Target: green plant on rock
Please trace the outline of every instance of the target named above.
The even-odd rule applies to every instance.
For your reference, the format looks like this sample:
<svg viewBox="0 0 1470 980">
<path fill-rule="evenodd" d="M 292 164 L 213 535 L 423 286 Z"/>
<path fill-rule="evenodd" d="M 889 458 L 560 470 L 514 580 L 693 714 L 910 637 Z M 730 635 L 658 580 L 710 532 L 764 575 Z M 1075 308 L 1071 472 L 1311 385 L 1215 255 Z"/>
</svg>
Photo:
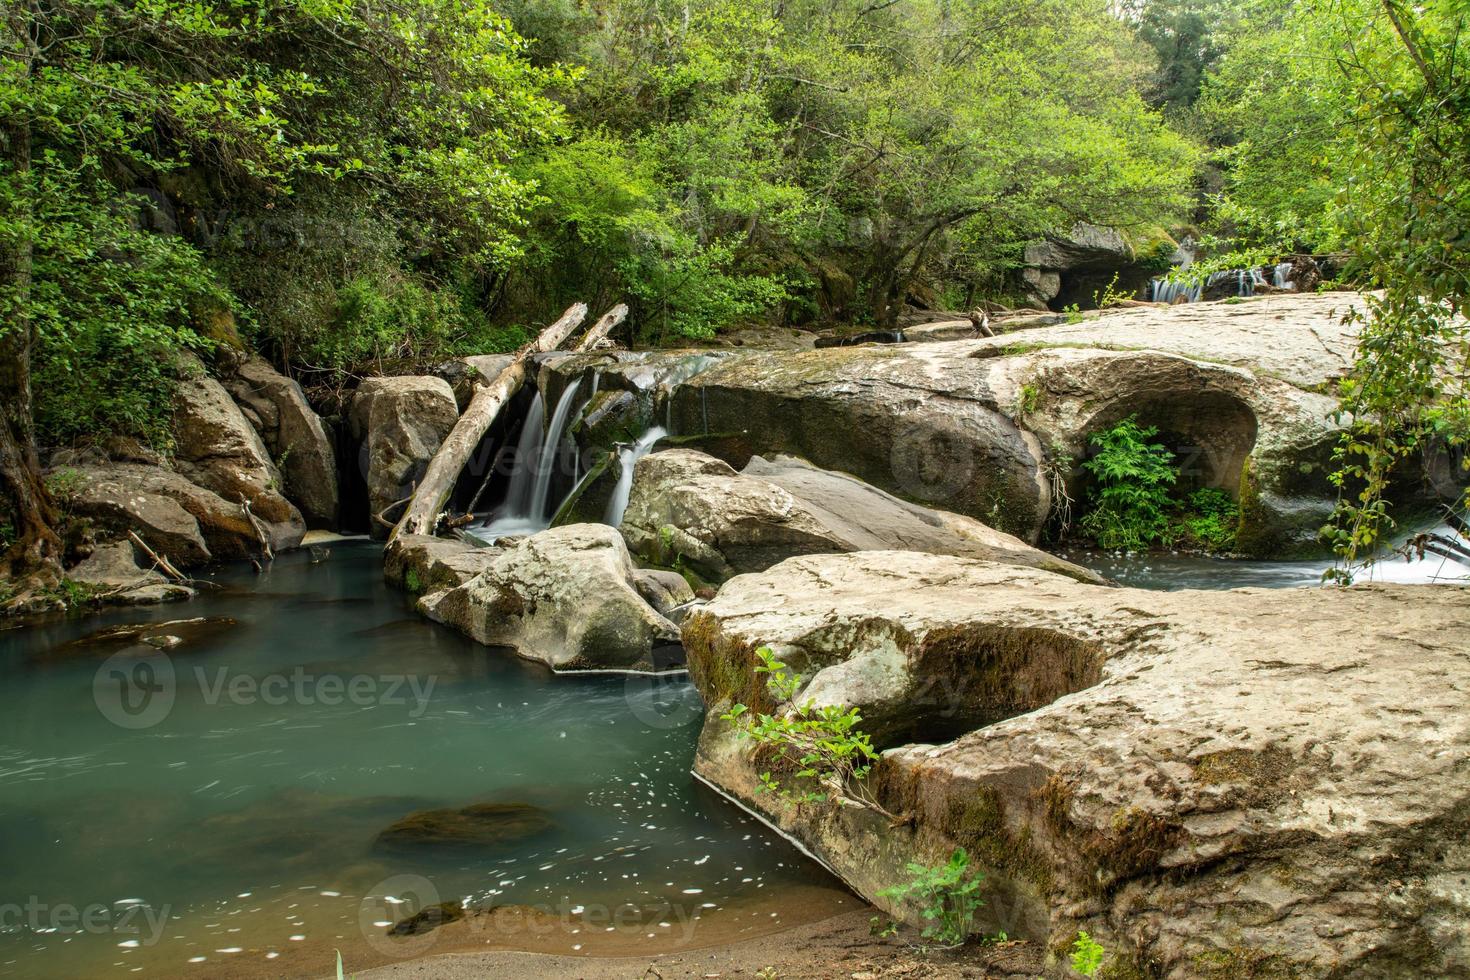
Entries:
<svg viewBox="0 0 1470 980">
<path fill-rule="evenodd" d="M 1082 465 L 1096 480 L 1092 509 L 1081 519 L 1081 529 L 1102 548 L 1135 550 L 1172 542 L 1170 489 L 1179 477 L 1171 452 L 1164 445 L 1152 441 L 1159 431 L 1155 428 L 1142 426 L 1131 416 L 1095 435 L 1091 441 L 1097 452 Z"/>
<path fill-rule="evenodd" d="M 1117 289 L 1119 274 L 1115 273 L 1109 284 L 1100 291 L 1095 291 L 1093 296 L 1095 304 L 1099 309 L 1106 309 L 1123 306 L 1127 302 L 1133 299 L 1133 295 L 1126 291 Z"/>
<path fill-rule="evenodd" d="M 1068 324 L 1079 324 L 1083 322 L 1085 318 L 1078 304 L 1074 303 L 1066 306 L 1063 311 Z"/>
<path fill-rule="evenodd" d="M 796 788 L 786 785 L 770 771 L 761 772 L 758 792 L 772 792 L 793 803 L 858 805 L 892 817 L 871 795 L 863 783 L 877 757 L 869 736 L 858 728 L 862 718 L 857 708 L 838 705 L 818 706 L 811 699 L 800 705 L 790 704 L 784 712 L 753 714 L 745 704 L 735 704 L 721 718 L 739 727 L 740 735 L 772 750 L 782 769 L 790 775 Z M 791 702 L 802 683 L 802 677 L 779 660 L 768 646 L 756 650 L 760 662 L 754 672 L 766 676 L 766 689 L 779 703 Z"/>
<path fill-rule="evenodd" d="M 965 942 L 971 931 L 976 910 L 984 904 L 978 894 L 982 879 L 980 872 L 970 870 L 970 858 L 964 848 L 956 848 L 946 863 L 932 867 L 910 862 L 905 868 L 912 877 L 909 882 L 879 891 L 879 896 L 897 901 L 916 900 L 921 906 L 921 914 L 928 924 L 923 931 L 923 937 L 948 947 L 959 946 Z"/>
<path fill-rule="evenodd" d="M 1080 931 L 1073 944 L 1070 960 L 1072 968 L 1085 977 L 1096 977 L 1101 969 L 1105 953 L 1104 948 L 1085 931 Z"/>
</svg>

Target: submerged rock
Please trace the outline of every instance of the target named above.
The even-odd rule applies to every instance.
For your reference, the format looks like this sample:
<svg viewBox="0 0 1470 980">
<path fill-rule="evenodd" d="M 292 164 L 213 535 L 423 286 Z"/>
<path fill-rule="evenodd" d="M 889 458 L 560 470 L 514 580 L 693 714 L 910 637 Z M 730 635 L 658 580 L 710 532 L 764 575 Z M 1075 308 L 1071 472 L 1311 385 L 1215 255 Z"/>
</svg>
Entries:
<svg viewBox="0 0 1470 980">
<path fill-rule="evenodd" d="M 969 518 L 909 503 L 846 474 L 820 469 L 792 456 L 752 457 L 741 474 L 719 459 L 695 451 L 675 449 L 649 455 L 637 463 L 633 490 L 621 529 L 630 549 L 642 559 L 668 567 L 688 567 L 708 581 L 722 581 L 736 574 L 759 571 L 795 555 L 893 549 L 960 555 L 1048 569 L 1082 581 L 1103 582 L 1098 574 L 1048 554 Z"/>
<path fill-rule="evenodd" d="M 1470 589 L 1442 586 L 1164 593 L 1088 586 L 1046 572 L 934 555 L 882 552 L 791 559 L 759 575 L 737 577 L 684 624 L 690 674 L 709 707 L 695 771 L 791 833 L 868 899 L 892 908 L 880 889 L 907 878 L 906 861 L 934 865 L 963 845 L 985 875 L 979 927 L 1066 948 L 1083 928 L 1109 950 L 1115 974 L 1189 978 L 1459 975 L 1470 967 L 1470 899 L 1461 884 L 1470 874 L 1470 784 L 1464 777 L 1470 750 Z M 869 781 L 880 803 L 901 822 L 855 807 L 797 805 L 758 791 L 763 763 L 720 716 L 734 700 L 763 711 L 782 710 L 752 667 L 763 643 L 805 677 L 796 700 L 857 706 L 883 755 Z"/>
<path fill-rule="evenodd" d="M 85 657 L 106 657 L 121 647 L 138 646 L 137 655 L 147 656 L 160 649 L 172 650 L 181 646 L 194 647 L 205 646 L 238 628 L 238 621 L 229 617 L 196 617 L 150 623 L 124 624 L 100 629 L 42 652 L 35 659 L 39 662 L 57 662 Z"/>
<path fill-rule="evenodd" d="M 425 590 L 416 607 L 431 619 L 452 626 L 483 644 L 511 648 L 522 656 L 561 670 L 608 669 L 656 670 L 682 661 L 678 628 L 654 610 L 636 588 L 639 574 L 618 531 L 603 525 L 568 525 L 535 534 L 483 552 L 459 551 L 413 539 L 394 543 L 391 576 L 407 583 L 410 568 Z M 452 580 L 469 571 L 465 561 L 481 569 L 458 586 Z"/>
<path fill-rule="evenodd" d="M 376 849 L 398 852 L 467 851 L 493 850 L 537 836 L 551 828 L 552 822 L 546 813 L 537 807 L 522 803 L 480 803 L 457 809 L 438 809 L 415 812 L 396 822 L 378 835 L 374 845 Z"/>
<path fill-rule="evenodd" d="M 369 378 L 362 383 L 354 396 L 349 417 L 351 434 L 362 443 L 362 461 L 368 489 L 370 515 L 377 515 L 409 496 L 430 460 L 457 421 L 459 413 L 453 390 L 442 378 L 427 376 Z M 375 537 L 384 537 L 389 530 L 373 518 L 370 530 Z"/>
<path fill-rule="evenodd" d="M 465 908 L 457 901 L 447 901 L 422 909 L 416 913 L 396 922 L 388 930 L 388 934 L 396 936 L 421 935 L 439 927 L 465 918 Z"/>
</svg>

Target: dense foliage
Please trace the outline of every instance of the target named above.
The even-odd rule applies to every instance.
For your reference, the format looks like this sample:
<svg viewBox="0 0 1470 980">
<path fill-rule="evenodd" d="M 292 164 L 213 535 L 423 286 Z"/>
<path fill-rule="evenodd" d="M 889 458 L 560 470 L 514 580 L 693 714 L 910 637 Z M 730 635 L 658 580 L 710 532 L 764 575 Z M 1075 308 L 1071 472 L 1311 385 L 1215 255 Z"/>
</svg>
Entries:
<svg viewBox="0 0 1470 980">
<path fill-rule="evenodd" d="M 1394 463 L 1462 438 L 1469 412 L 1456 385 L 1467 223 L 1465 0 L 1113 0 L 782 0 L 25 0 L 7 5 L 0 48 L 0 359 L 8 392 L 0 471 L 23 539 L 41 522 L 33 448 L 126 434 L 166 450 L 175 352 L 253 346 L 310 384 L 516 344 L 572 301 L 632 304 L 627 340 L 671 343 L 753 323 L 893 322 L 907 301 L 952 308 L 1018 296 L 1024 245 L 1082 221 L 1113 227 L 1150 251 L 1191 235 L 1206 245 L 1208 267 L 1295 253 L 1346 252 L 1338 277 L 1387 290 L 1366 321 L 1364 354 L 1343 401 L 1357 428 L 1343 455 L 1344 554 L 1369 546 L 1387 524 L 1378 502 Z"/>
<path fill-rule="evenodd" d="M 1163 444 L 1155 441 L 1159 430 L 1141 425 L 1130 416 L 1093 435 L 1091 455 L 1081 464 L 1091 478 L 1085 513 L 1078 530 L 1101 548 L 1129 550 L 1176 546 L 1207 552 L 1228 552 L 1234 546 L 1240 509 L 1229 491 L 1202 486 L 1183 493 L 1178 486 L 1181 468 L 1174 454 Z"/>
</svg>

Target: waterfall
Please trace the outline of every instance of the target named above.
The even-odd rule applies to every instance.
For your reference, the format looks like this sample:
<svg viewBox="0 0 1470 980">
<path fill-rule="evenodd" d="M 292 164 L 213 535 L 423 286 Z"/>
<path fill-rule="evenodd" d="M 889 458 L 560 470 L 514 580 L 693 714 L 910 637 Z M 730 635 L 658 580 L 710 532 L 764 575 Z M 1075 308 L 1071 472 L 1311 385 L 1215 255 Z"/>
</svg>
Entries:
<svg viewBox="0 0 1470 980">
<path fill-rule="evenodd" d="M 518 442 L 510 484 L 505 503 L 492 521 L 472 531 L 475 536 L 492 543 L 500 537 L 535 533 L 549 527 L 551 515 L 547 507 L 551 483 L 556 467 L 556 458 L 566 424 L 574 406 L 580 383 L 579 379 L 568 387 L 559 400 L 543 438 L 544 403 L 539 392 L 534 397 Z"/>
<path fill-rule="evenodd" d="M 637 461 L 650 452 L 656 442 L 666 436 L 667 432 L 664 428 L 655 426 L 647 431 L 633 444 L 619 451 L 620 473 L 606 512 L 604 523 L 617 528 L 621 523 L 631 494 L 634 471 Z"/>
<path fill-rule="evenodd" d="M 1246 298 L 1254 296 L 1258 289 L 1272 284 L 1259 268 L 1220 270 L 1210 274 L 1204 282 L 1170 278 L 1166 276 L 1152 279 L 1149 288 L 1149 301 L 1170 304 L 1199 302 L 1206 293 L 1216 290 L 1221 285 L 1233 282 L 1235 297 Z M 1290 288 L 1292 284 L 1285 281 L 1284 275 L 1290 275 L 1291 263 L 1282 263 L 1273 270 L 1276 288 Z"/>
<path fill-rule="evenodd" d="M 511 481 L 502 511 L 503 516 L 525 517 L 529 513 L 535 478 L 535 467 L 532 461 L 537 458 L 542 438 L 544 407 L 542 395 L 537 391 L 526 417 L 512 463 Z"/>
<path fill-rule="evenodd" d="M 569 385 L 559 401 L 554 413 L 538 458 L 535 483 L 528 514 L 532 518 L 550 520 L 547 511 L 547 501 L 552 476 L 555 469 L 556 456 L 567 420 L 571 412 L 580 384 L 580 379 Z"/>
<path fill-rule="evenodd" d="M 584 478 L 580 458 L 575 458 L 569 471 L 574 487 L 552 507 L 551 491 L 564 437 L 581 403 L 584 412 L 600 389 L 600 373 L 593 372 L 587 387 L 591 393 L 587 399 L 578 398 L 586 377 L 571 382 L 559 399 L 542 436 L 546 405 L 539 393 L 534 396 L 519 436 L 505 501 L 490 521 L 464 531 L 491 544 L 502 538 L 534 534 L 550 527 L 559 513 L 584 490 L 589 478 L 598 480 L 610 462 L 598 462 Z M 655 409 L 660 395 L 671 418 L 674 389 L 719 360 L 715 355 L 697 354 L 635 375 L 626 373 L 624 380 L 632 380 L 643 395 L 644 412 Z M 650 427 L 633 443 L 617 450 L 620 472 L 605 513 L 605 524 L 620 525 L 632 488 L 634 467 L 672 428 Z"/>
<path fill-rule="evenodd" d="M 1290 278 L 1294 270 L 1294 263 L 1289 261 L 1276 264 L 1273 271 L 1273 285 L 1278 289 L 1295 289 L 1295 284 Z"/>
</svg>

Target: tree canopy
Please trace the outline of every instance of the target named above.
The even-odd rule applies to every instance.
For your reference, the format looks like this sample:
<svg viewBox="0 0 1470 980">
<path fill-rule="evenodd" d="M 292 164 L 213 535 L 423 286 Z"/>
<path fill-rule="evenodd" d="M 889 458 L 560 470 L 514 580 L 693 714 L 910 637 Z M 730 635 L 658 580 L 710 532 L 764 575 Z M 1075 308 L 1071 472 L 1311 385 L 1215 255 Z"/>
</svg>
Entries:
<svg viewBox="0 0 1470 980">
<path fill-rule="evenodd" d="M 7 5 L 0 50 L 0 376 L 6 392 L 0 461 L 10 515 L 0 522 L 26 562 L 53 548 L 36 448 L 126 435 L 167 451 L 170 380 L 183 368 L 175 353 L 252 346 L 310 384 L 339 385 L 371 371 L 514 346 L 571 301 L 631 302 L 630 341 L 672 344 L 745 324 L 891 323 L 907 301 L 952 309 L 978 300 L 1016 301 L 1026 244 L 1085 222 L 1117 229 L 1140 250 L 1199 237 L 1219 264 L 1327 251 L 1351 256 L 1343 280 L 1387 288 L 1343 407 L 1360 421 L 1358 446 L 1344 448 L 1347 508 L 1372 509 L 1380 466 L 1435 438 L 1458 441 L 1465 413 L 1440 381 L 1466 288 L 1465 0 L 1287 0 L 766 0 L 20 0 Z"/>
</svg>

